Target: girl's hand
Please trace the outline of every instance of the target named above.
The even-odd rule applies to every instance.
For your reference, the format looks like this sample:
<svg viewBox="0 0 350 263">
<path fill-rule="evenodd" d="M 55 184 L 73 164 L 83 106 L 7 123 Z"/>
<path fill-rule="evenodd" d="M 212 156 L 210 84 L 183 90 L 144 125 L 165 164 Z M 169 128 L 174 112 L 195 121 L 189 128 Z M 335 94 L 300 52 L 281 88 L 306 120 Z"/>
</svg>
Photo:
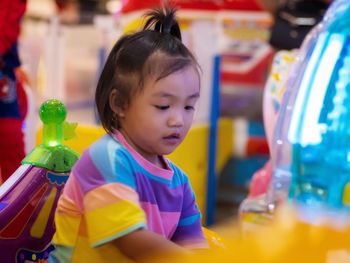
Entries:
<svg viewBox="0 0 350 263">
<path fill-rule="evenodd" d="M 178 260 L 178 257 L 186 256 L 189 252 L 176 244 L 165 238 L 153 232 L 142 229 L 140 229 L 117 239 L 113 241 L 113 242 L 124 255 L 130 259 L 136 262 L 166 262 L 161 260 L 165 258 L 167 263 L 175 255 Z"/>
</svg>

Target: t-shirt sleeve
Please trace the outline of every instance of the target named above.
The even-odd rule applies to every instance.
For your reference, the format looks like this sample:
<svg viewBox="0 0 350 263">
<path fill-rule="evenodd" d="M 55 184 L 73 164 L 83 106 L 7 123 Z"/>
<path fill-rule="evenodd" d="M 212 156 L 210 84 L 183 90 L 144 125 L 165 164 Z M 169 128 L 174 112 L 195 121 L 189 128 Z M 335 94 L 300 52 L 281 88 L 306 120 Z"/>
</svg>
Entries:
<svg viewBox="0 0 350 263">
<path fill-rule="evenodd" d="M 137 195 L 134 190 L 120 183 L 111 183 L 95 189 L 87 194 L 84 200 L 85 216 L 90 244 L 94 247 L 107 243 L 122 236 L 126 235 L 140 228 L 146 227 L 146 221 L 144 213 L 139 204 Z"/>
<path fill-rule="evenodd" d="M 85 180 L 83 205 L 84 209 L 84 216 L 88 238 L 91 246 L 95 247 L 109 242 L 120 237 L 128 234 L 140 228 L 146 228 L 146 217 L 140 205 L 134 176 L 130 161 L 126 153 L 114 144 L 102 148 L 104 149 L 91 147 L 87 158 L 91 158 L 91 165 L 85 165 L 82 167 L 76 167 L 75 172 L 84 176 L 88 175 L 92 180 Z"/>
<path fill-rule="evenodd" d="M 189 249 L 199 249 L 208 248 L 208 244 L 206 239 L 203 233 L 201 223 L 201 215 L 198 207 L 196 203 L 195 196 L 188 181 L 187 177 L 185 177 L 185 182 L 183 185 L 183 204 L 182 208 L 179 222 L 177 227 L 171 239 L 171 240 L 179 245 Z"/>
<path fill-rule="evenodd" d="M 56 247 L 51 254 L 50 252 L 50 259 L 53 262 L 71 262 L 78 240 L 78 238 L 81 234 L 83 218 L 83 207 L 82 203 L 83 197 L 81 187 L 74 173 L 72 171 L 64 187 L 64 189 L 59 199 L 55 213 L 55 223 L 56 231 L 53 237 L 52 244 Z"/>
</svg>

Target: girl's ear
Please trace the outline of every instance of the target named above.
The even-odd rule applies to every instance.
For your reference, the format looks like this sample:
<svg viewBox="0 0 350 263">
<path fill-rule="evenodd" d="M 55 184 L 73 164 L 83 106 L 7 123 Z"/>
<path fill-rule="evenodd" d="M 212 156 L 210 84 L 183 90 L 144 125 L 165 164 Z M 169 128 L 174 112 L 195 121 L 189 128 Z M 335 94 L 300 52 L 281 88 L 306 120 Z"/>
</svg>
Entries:
<svg viewBox="0 0 350 263">
<path fill-rule="evenodd" d="M 109 99 L 109 105 L 112 110 L 114 114 L 121 118 L 123 118 L 125 115 L 122 109 L 118 103 L 117 104 L 118 98 L 118 93 L 117 89 L 113 89 L 110 94 Z"/>
</svg>

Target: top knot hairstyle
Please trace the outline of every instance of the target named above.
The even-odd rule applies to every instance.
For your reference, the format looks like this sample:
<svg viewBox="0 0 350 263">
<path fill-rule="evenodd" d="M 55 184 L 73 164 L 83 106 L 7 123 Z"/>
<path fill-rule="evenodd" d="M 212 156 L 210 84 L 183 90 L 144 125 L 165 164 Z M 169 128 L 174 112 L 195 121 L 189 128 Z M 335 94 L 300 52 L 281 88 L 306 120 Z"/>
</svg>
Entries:
<svg viewBox="0 0 350 263">
<path fill-rule="evenodd" d="M 156 31 L 157 31 L 161 33 L 170 34 L 175 37 L 179 39 L 181 42 L 181 33 L 179 25 L 177 22 L 175 18 L 175 14 L 176 10 L 175 8 L 166 8 L 165 7 L 164 12 L 160 9 L 155 9 L 147 13 L 148 14 L 145 15 L 150 17 L 145 24 L 143 30 L 151 29 L 153 27 L 155 32 Z"/>
<path fill-rule="evenodd" d="M 112 133 L 114 129 L 120 128 L 117 112 L 113 112 L 111 105 L 122 110 L 127 108 L 130 104 L 134 95 L 143 90 L 145 80 L 149 77 L 154 77 L 156 81 L 166 77 L 171 74 L 184 68 L 190 66 L 194 66 L 199 74 L 199 67 L 197 62 L 193 55 L 181 41 L 181 33 L 179 25 L 175 17 L 176 9 L 170 7 L 166 7 L 162 9 L 155 9 L 145 14 L 147 18 L 142 30 L 135 33 L 122 36 L 115 44 L 108 57 L 98 82 L 95 95 L 95 100 L 101 123 L 104 128 L 108 133 Z M 117 95 L 115 101 L 110 101 L 110 94 L 114 89 Z"/>
</svg>

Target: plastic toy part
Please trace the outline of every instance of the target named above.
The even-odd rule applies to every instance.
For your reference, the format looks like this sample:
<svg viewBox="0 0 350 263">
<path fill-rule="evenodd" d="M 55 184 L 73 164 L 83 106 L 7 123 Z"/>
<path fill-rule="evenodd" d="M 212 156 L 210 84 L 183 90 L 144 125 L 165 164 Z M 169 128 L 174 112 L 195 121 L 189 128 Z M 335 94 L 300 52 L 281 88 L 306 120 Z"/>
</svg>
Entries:
<svg viewBox="0 0 350 263">
<path fill-rule="evenodd" d="M 242 233 L 245 234 L 251 233 L 265 225 L 271 224 L 275 210 L 275 202 L 277 198 L 274 194 L 273 198 L 273 202 L 268 202 L 267 194 L 270 189 L 270 183 L 272 175 L 272 160 L 270 159 L 262 168 L 254 173 L 250 183 L 249 194 L 247 198 L 240 204 L 239 211 Z M 264 121 L 264 126 L 268 140 L 270 152 L 275 152 L 275 146 L 273 142 L 273 135 L 277 118 L 281 107 L 282 99 L 285 92 L 286 84 L 297 58 L 298 50 L 289 51 L 281 50 L 275 54 L 270 75 L 264 89 L 263 113 Z M 287 189 L 285 189 L 285 197 L 287 194 Z"/>
<path fill-rule="evenodd" d="M 78 154 L 62 144 L 63 139 L 69 139 L 74 136 L 74 131 L 77 125 L 64 122 L 67 114 L 65 106 L 59 100 L 50 100 L 44 103 L 43 103 L 39 110 L 39 115 L 43 124 L 43 143 L 37 147 L 23 160 L 22 164 L 30 164 L 47 169 L 52 171 L 61 173 L 70 171 L 71 168 L 78 158 Z"/>
<path fill-rule="evenodd" d="M 350 131 L 350 47 L 350 7 L 347 1 L 340 0 L 334 2 L 323 21 L 312 33 L 311 40 L 303 47 L 302 51 L 305 55 L 298 67 L 290 89 L 291 95 L 288 102 L 285 106 L 277 136 L 277 142 L 276 165 L 273 178 L 275 189 L 284 185 L 283 189 L 289 189 L 288 200 L 306 205 L 320 208 L 350 210 L 348 199 L 348 184 L 350 180 L 350 145 L 348 140 Z M 282 180 L 291 178 L 290 187 L 287 188 L 288 184 Z"/>
<path fill-rule="evenodd" d="M 43 131 L 44 135 L 43 137 L 44 141 L 44 145 L 49 146 L 56 146 L 62 144 L 63 132 L 63 126 L 62 126 L 67 114 L 65 106 L 61 102 L 57 100 L 50 100 L 45 103 L 40 107 L 39 114 L 40 118 L 44 125 Z"/>
<path fill-rule="evenodd" d="M 333 2 L 327 11 L 322 22 L 309 33 L 297 55 L 295 64 L 289 74 L 274 133 L 273 144 L 271 148 L 272 172 L 271 182 L 266 193 L 255 197 L 246 199 L 240 206 L 240 215 L 244 231 L 253 226 L 263 225 L 271 220 L 275 220 L 275 214 L 281 204 L 289 203 L 296 207 L 299 219 L 305 222 L 317 225 L 322 217 L 327 216 L 332 221 L 336 221 L 343 213 L 348 218 L 350 210 L 350 146 L 349 142 L 350 100 L 350 6 L 348 0 L 339 0 Z"/>
<path fill-rule="evenodd" d="M 16 171 L 0 188 L 0 244 L 1 262 L 7 263 L 46 262 L 49 252 L 54 248 L 49 244 L 55 231 L 53 221 L 57 202 L 69 174 L 65 173 L 54 173 L 43 168 L 26 164 L 20 166 Z"/>
<path fill-rule="evenodd" d="M 65 134 L 69 137 L 74 134 L 75 125 L 65 125 L 66 110 L 63 104 L 56 100 L 51 100 L 44 103 L 40 109 L 40 117 L 44 124 L 43 131 L 44 142 L 33 150 L 24 160 L 22 165 L 0 186 L 0 246 L 1 262 L 8 263 L 47 262 L 49 252 L 54 248 L 49 244 L 55 231 L 55 229 L 53 221 L 58 199 L 69 176 L 69 173 L 78 156 L 75 152 L 61 144 Z"/>
</svg>

